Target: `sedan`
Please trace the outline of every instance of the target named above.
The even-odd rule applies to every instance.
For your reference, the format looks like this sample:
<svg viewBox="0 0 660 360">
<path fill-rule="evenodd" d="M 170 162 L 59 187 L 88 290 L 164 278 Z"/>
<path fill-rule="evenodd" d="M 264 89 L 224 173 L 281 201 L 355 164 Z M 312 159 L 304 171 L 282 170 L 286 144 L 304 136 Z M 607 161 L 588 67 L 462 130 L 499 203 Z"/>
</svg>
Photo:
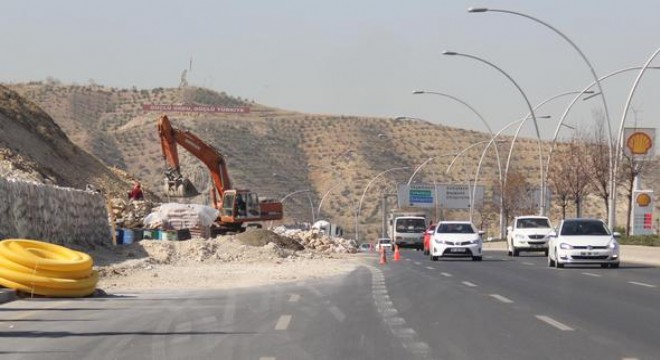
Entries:
<svg viewBox="0 0 660 360">
<path fill-rule="evenodd" d="M 609 267 L 618 268 L 620 263 L 619 250 L 619 245 L 616 239 L 620 236 L 618 232 L 611 233 L 606 225 L 602 220 L 594 219 L 579 218 L 562 220 L 557 230 L 556 235 L 551 236 L 549 244 L 548 266 L 553 267 L 562 268 L 566 264 L 599 264 L 604 268 Z"/>
<path fill-rule="evenodd" d="M 483 231 L 477 231 L 473 224 L 468 221 L 443 221 L 438 223 L 432 238 L 433 240 L 430 249 L 430 257 L 432 261 L 436 261 L 441 257 L 471 257 L 473 261 L 478 261 L 482 260 L 482 237 Z"/>
</svg>

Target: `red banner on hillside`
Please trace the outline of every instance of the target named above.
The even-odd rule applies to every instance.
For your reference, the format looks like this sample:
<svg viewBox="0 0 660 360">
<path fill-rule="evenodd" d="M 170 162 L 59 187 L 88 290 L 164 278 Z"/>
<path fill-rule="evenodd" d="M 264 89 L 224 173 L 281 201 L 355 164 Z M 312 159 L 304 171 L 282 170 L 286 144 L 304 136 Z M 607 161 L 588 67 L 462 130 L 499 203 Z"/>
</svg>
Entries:
<svg viewBox="0 0 660 360">
<path fill-rule="evenodd" d="M 216 106 L 194 105 L 184 105 L 162 104 L 142 104 L 142 109 L 145 111 L 172 112 L 186 112 L 209 113 L 250 113 L 250 107 L 236 107 Z"/>
</svg>

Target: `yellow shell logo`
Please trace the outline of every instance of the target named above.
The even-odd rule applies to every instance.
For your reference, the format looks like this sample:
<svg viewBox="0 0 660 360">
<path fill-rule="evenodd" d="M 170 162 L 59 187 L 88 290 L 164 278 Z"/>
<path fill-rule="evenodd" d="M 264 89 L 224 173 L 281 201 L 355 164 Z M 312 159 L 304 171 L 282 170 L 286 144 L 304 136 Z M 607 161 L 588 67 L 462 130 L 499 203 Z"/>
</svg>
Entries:
<svg viewBox="0 0 660 360">
<path fill-rule="evenodd" d="M 635 132 L 628 137 L 627 143 L 627 147 L 633 155 L 642 155 L 647 154 L 649 150 L 652 146 L 652 141 L 650 137 L 646 133 L 640 132 Z"/>
<path fill-rule="evenodd" d="M 651 201 L 651 199 L 649 195 L 644 193 L 637 196 L 637 202 L 640 207 L 645 207 L 649 205 Z"/>
</svg>

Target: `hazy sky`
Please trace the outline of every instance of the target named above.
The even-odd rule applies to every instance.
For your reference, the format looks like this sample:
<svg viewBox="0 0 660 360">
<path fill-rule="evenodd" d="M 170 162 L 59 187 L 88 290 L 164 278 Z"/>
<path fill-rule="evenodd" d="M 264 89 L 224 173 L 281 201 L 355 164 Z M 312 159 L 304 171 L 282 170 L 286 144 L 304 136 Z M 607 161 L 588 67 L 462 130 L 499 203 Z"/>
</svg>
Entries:
<svg viewBox="0 0 660 360">
<path fill-rule="evenodd" d="M 585 63 L 566 42 L 547 28 L 521 17 L 498 13 L 468 14 L 467 7 L 478 6 L 514 10 L 536 16 L 563 31 L 583 50 L 601 76 L 625 67 L 643 65 L 660 45 L 660 0 L 542 0 L 510 1 L 414 0 L 403 1 L 387 0 L 315 1 L 311 0 L 159 1 L 23 1 L 3 1 L 0 13 L 0 42 L 2 46 L 0 82 L 21 82 L 54 77 L 66 83 L 86 84 L 90 79 L 107 86 L 130 88 L 177 87 L 182 72 L 193 58 L 189 83 L 250 99 L 269 106 L 314 113 L 392 117 L 405 116 L 476 130 L 486 130 L 483 124 L 461 104 L 439 96 L 410 94 L 413 89 L 426 89 L 451 94 L 474 106 L 496 130 L 526 114 L 527 108 L 522 97 L 510 81 L 490 67 L 471 59 L 441 55 L 447 49 L 479 56 L 505 69 L 520 85 L 534 105 L 558 93 L 584 89 L 593 79 Z M 660 72 L 648 71 L 633 102 L 635 112 L 629 117 L 641 126 L 657 126 L 660 113 Z M 638 72 L 628 72 L 603 82 L 613 124 L 618 127 L 624 102 Z M 552 115 L 552 119 L 538 121 L 544 138 L 549 138 L 571 97 L 565 97 L 540 109 L 537 115 Z M 567 123 L 591 124 L 592 113 L 602 108 L 601 99 L 579 101 Z"/>
</svg>

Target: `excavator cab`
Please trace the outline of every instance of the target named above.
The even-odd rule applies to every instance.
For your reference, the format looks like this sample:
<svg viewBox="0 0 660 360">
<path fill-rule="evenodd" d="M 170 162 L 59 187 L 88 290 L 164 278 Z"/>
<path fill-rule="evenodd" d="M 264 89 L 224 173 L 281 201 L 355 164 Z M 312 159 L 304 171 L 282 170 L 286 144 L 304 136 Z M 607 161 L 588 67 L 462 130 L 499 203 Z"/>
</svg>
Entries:
<svg viewBox="0 0 660 360">
<path fill-rule="evenodd" d="M 221 213 L 221 217 L 231 217 L 239 219 L 242 218 L 246 219 L 255 218 L 259 218 L 261 214 L 259 203 L 258 194 L 245 190 L 227 190 L 224 195 Z"/>
</svg>

